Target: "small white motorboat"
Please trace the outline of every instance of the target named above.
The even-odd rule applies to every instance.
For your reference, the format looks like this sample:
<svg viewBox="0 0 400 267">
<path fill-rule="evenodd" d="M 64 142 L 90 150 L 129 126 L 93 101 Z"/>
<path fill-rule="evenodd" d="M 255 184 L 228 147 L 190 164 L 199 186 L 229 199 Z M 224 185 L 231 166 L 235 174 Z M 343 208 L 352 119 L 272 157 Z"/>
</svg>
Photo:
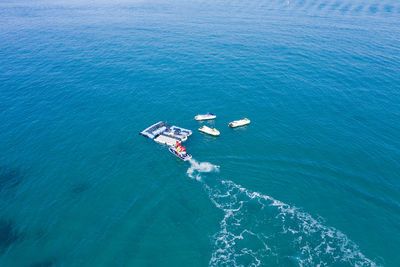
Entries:
<svg viewBox="0 0 400 267">
<path fill-rule="evenodd" d="M 243 119 L 230 122 L 228 125 L 228 126 L 233 128 L 242 126 L 250 124 L 250 120 L 246 118 L 243 118 Z"/>
<path fill-rule="evenodd" d="M 199 115 L 195 116 L 195 120 L 200 121 L 204 120 L 208 120 L 215 119 L 216 117 L 216 115 L 211 113 L 206 113 L 208 114 Z"/>
<path fill-rule="evenodd" d="M 205 126 L 200 127 L 198 130 L 201 132 L 211 135 L 215 136 L 219 136 L 220 134 L 220 132 L 216 129 L 215 128 L 211 128 L 207 126 L 203 125 Z"/>
</svg>

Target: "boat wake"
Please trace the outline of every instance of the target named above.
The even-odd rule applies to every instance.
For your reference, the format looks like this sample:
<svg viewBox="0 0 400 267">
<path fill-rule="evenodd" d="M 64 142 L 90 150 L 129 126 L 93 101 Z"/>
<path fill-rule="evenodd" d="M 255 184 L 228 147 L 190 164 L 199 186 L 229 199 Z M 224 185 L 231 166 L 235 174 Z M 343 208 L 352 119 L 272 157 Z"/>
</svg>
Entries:
<svg viewBox="0 0 400 267">
<path fill-rule="evenodd" d="M 374 262 L 363 255 L 358 246 L 339 230 L 324 225 L 322 220 L 314 218 L 306 212 L 277 200 L 270 196 L 251 191 L 229 180 L 209 181 L 203 181 L 200 173 L 214 172 L 219 170 L 219 166 L 206 162 L 199 163 L 193 159 L 187 172 L 188 176 L 201 182 L 212 203 L 223 212 L 223 217 L 220 223 L 220 230 L 213 236 L 214 246 L 209 265 L 214 266 L 226 265 L 231 266 L 292 265 L 308 266 L 327 265 L 376 266 Z"/>
<path fill-rule="evenodd" d="M 190 159 L 189 161 L 191 165 L 187 171 L 187 175 L 191 178 L 195 179 L 199 181 L 201 180 L 201 176 L 200 173 L 205 172 L 218 172 L 219 170 L 219 166 L 211 164 L 212 163 L 206 162 L 202 162 L 200 163 L 198 162 L 194 159 Z"/>
</svg>

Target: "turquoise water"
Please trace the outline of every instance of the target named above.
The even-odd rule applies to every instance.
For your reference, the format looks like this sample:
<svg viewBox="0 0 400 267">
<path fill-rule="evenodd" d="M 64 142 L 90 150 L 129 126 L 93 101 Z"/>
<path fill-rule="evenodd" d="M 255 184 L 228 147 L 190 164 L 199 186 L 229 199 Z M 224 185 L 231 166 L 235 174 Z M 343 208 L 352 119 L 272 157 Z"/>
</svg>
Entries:
<svg viewBox="0 0 400 267">
<path fill-rule="evenodd" d="M 400 6 L 397 1 L 277 1 L 81 1 L 21 1 L 1 1 L 0 9 L 0 266 L 255 266 L 348 266 L 400 266 Z M 193 130 L 193 134 L 185 144 L 194 159 L 190 162 L 181 161 L 169 153 L 166 147 L 138 135 L 139 131 L 160 120 Z M 205 124 L 215 126 L 222 134 L 217 138 L 204 135 L 196 130 L 202 123 L 193 120 L 194 116 L 208 111 L 217 114 L 217 120 Z M 227 122 L 247 116 L 252 122 L 249 126 L 238 129 L 228 129 Z"/>
</svg>

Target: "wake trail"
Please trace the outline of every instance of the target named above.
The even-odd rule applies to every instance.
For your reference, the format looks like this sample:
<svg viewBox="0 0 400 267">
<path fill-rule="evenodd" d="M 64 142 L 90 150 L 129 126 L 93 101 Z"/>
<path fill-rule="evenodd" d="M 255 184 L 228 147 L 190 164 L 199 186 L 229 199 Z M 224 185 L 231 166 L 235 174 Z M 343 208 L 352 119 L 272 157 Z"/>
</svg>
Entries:
<svg viewBox="0 0 400 267">
<path fill-rule="evenodd" d="M 211 164 L 212 163 L 206 162 L 202 162 L 200 163 L 198 162 L 194 159 L 190 159 L 189 162 L 191 165 L 188 169 L 187 171 L 187 175 L 191 178 L 195 179 L 199 181 L 201 180 L 201 178 L 200 173 L 205 172 L 218 172 L 219 170 L 219 166 Z"/>
<path fill-rule="evenodd" d="M 186 172 L 188 176 L 201 182 L 212 203 L 223 212 L 223 217 L 220 223 L 220 231 L 214 234 L 214 248 L 209 262 L 209 266 L 249 266 L 272 265 L 326 266 L 332 265 L 367 266 L 376 266 L 376 263 L 366 257 L 360 250 L 357 244 L 350 240 L 347 236 L 337 229 L 324 225 L 322 219 L 315 219 L 309 214 L 297 208 L 277 200 L 270 196 L 249 190 L 229 180 L 215 180 L 209 181 L 202 179 L 201 174 L 219 171 L 219 166 L 206 162 L 198 162 L 193 159 L 189 161 L 191 165 Z"/>
</svg>

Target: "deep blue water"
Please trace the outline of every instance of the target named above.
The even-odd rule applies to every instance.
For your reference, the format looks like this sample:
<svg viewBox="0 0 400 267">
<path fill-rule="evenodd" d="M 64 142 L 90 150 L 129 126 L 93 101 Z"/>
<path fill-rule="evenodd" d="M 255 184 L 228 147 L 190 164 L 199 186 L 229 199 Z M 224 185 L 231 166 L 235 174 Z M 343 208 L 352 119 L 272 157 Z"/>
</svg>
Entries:
<svg viewBox="0 0 400 267">
<path fill-rule="evenodd" d="M 0 2 L 0 266 L 231 266 L 235 265 L 286 266 L 350 266 L 400 266 L 400 75 L 400 4 L 396 1 L 324 1 L 320 0 L 218 1 L 6 1 Z M 166 147 L 138 135 L 139 131 L 161 119 L 194 131 L 185 145 L 195 160 L 189 162 L 181 161 L 169 153 Z M 217 114 L 217 120 L 208 123 L 222 132 L 218 138 L 203 135 L 196 130 L 202 124 L 193 120 L 193 116 L 210 111 Z M 253 123 L 243 128 L 230 130 L 226 123 L 243 117 L 249 117 Z"/>
</svg>

